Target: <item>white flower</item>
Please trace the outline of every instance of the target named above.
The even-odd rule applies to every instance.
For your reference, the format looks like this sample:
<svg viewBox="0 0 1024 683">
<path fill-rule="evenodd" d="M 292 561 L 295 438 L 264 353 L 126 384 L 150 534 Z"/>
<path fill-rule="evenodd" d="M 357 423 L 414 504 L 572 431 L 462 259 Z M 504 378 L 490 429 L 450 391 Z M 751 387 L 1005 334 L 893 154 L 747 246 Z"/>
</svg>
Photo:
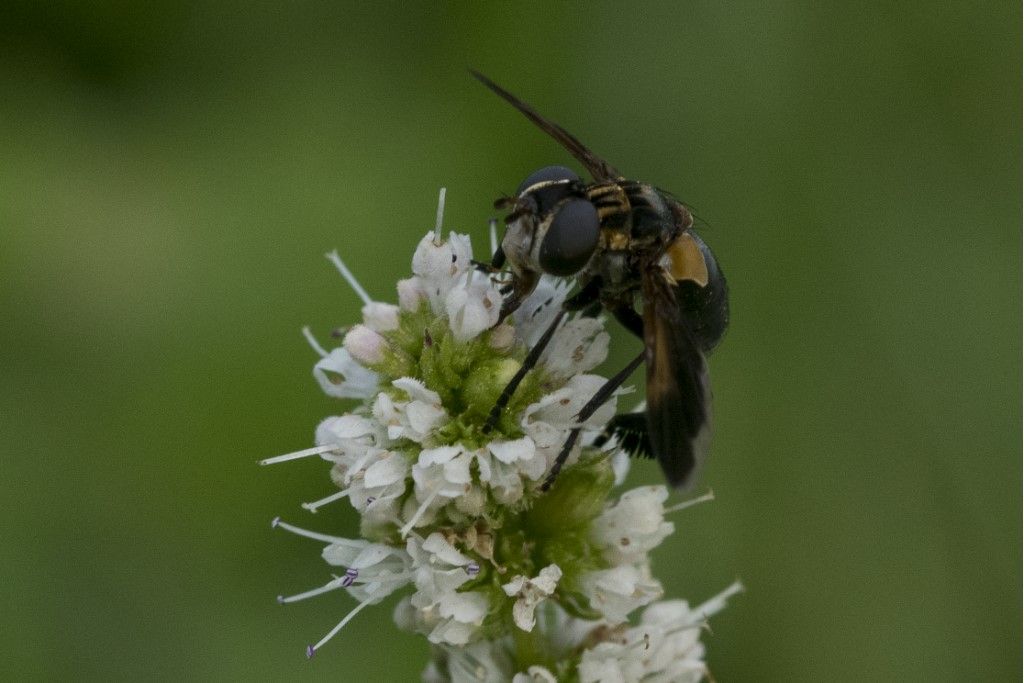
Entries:
<svg viewBox="0 0 1024 683">
<path fill-rule="evenodd" d="M 609 335 L 604 330 L 604 323 L 597 318 L 579 317 L 564 323 L 558 330 L 540 358 L 540 362 L 551 376 L 567 379 L 579 373 L 588 372 L 605 360 L 608 351 Z"/>
<path fill-rule="evenodd" d="M 315 364 L 313 374 L 323 390 L 327 395 L 339 398 L 368 398 L 374 394 L 379 384 L 379 378 L 377 373 L 364 367 L 353 358 L 349 351 L 342 347 L 337 347 Z"/>
<path fill-rule="evenodd" d="M 458 588 L 473 578 L 480 570 L 476 562 L 456 549 L 440 533 L 435 532 L 422 541 L 414 537 L 409 537 L 406 548 L 414 567 L 416 591 L 403 607 L 402 618 L 406 627 L 424 633 L 433 642 L 454 645 L 463 645 L 471 640 L 488 613 L 489 601 L 486 593 L 473 591 L 459 592 Z"/>
<path fill-rule="evenodd" d="M 399 325 L 399 307 L 394 305 L 378 302 L 371 302 L 364 305 L 361 311 L 365 325 L 372 330 L 379 333 L 387 332 L 397 329 Z"/>
<path fill-rule="evenodd" d="M 503 643 L 481 640 L 462 647 L 438 647 L 434 649 L 435 659 L 424 673 L 422 679 L 424 683 L 507 683 L 513 670 L 513 663 L 508 650 Z M 517 683 L 520 679 L 512 679 Z"/>
<path fill-rule="evenodd" d="M 456 549 L 438 532 L 433 532 L 424 541 L 412 536 L 407 540 L 406 551 L 412 559 L 415 570 L 415 583 L 417 590 L 413 597 L 413 605 L 419 609 L 424 610 L 436 605 L 475 576 L 480 569 L 473 560 Z"/>
<path fill-rule="evenodd" d="M 664 520 L 664 503 L 668 497 L 668 490 L 663 486 L 649 486 L 633 489 L 623 494 L 616 503 L 608 507 L 594 522 L 591 533 L 593 539 L 605 548 L 605 557 L 617 565 L 640 562 L 669 535 L 674 531 L 674 525 Z"/>
<path fill-rule="evenodd" d="M 449 326 L 456 338 L 461 341 L 466 341 L 493 327 L 498 321 L 502 304 L 502 297 L 494 283 L 488 277 L 481 275 L 474 276 L 474 271 L 468 270 L 459 283 L 448 291 L 445 298 L 445 308 L 449 321 Z"/>
<path fill-rule="evenodd" d="M 398 378 L 391 385 L 407 394 L 409 401 L 395 401 L 385 393 L 378 394 L 373 407 L 373 414 L 376 419 L 387 427 L 388 438 L 393 440 L 408 439 L 421 444 L 433 429 L 447 414 L 437 393 L 426 388 L 421 381 L 410 378 Z"/>
<path fill-rule="evenodd" d="M 703 678 L 706 668 L 703 661 L 704 649 L 699 640 L 701 626 L 704 622 L 704 616 L 691 613 L 686 602 L 680 599 L 653 604 L 644 611 L 640 624 L 629 632 L 627 640 L 631 642 L 643 641 L 645 648 L 643 663 L 648 680 L 669 683 L 676 681 L 692 681 L 696 683 Z"/>
<path fill-rule="evenodd" d="M 735 583 L 697 608 L 691 609 L 685 601 L 674 600 L 655 603 L 643 611 L 639 625 L 627 630 L 622 637 L 601 643 L 583 653 L 578 669 L 581 683 L 605 683 L 619 681 L 650 681 L 656 683 L 697 683 L 705 677 L 707 668 L 703 660 L 704 649 L 699 640 L 701 628 L 708 617 L 723 609 L 728 598 L 742 590 L 742 585 Z"/>
<path fill-rule="evenodd" d="M 532 481 L 540 479 L 548 469 L 547 459 L 538 456 L 534 442 L 529 436 L 514 440 L 490 442 L 487 447 L 476 454 L 481 481 L 486 483 L 499 501 L 506 504 L 515 502 L 522 498 L 524 491 L 523 476 Z"/>
<path fill-rule="evenodd" d="M 538 604 L 547 597 L 553 595 L 562 576 L 562 571 L 555 563 L 543 568 L 537 577 L 531 579 L 521 575 L 516 576 L 508 583 L 501 586 L 507 596 L 517 598 L 513 606 L 513 618 L 516 625 L 524 631 L 532 631 L 536 623 L 535 610 Z"/>
<path fill-rule="evenodd" d="M 397 519 L 399 502 L 406 490 L 410 464 L 404 455 L 398 452 L 373 449 L 364 463 L 362 469 L 352 476 L 347 486 L 343 491 L 347 492 L 352 506 L 361 513 L 363 523 L 367 530 L 392 523 Z M 345 486 L 344 482 L 340 482 L 335 478 L 339 486 Z"/>
<path fill-rule="evenodd" d="M 580 425 L 576 416 L 604 383 L 604 379 L 595 375 L 578 375 L 571 377 L 564 387 L 545 395 L 524 410 L 520 423 L 523 430 L 533 441 L 538 452 L 549 468 L 559 454 L 571 430 Z M 615 414 L 616 402 L 614 396 L 581 424 L 584 429 L 598 430 Z M 573 465 L 577 460 L 581 445 L 577 443 L 566 462 L 567 467 Z"/>
<path fill-rule="evenodd" d="M 513 315 L 517 334 L 526 347 L 533 347 L 547 329 L 560 309 L 563 302 L 574 284 L 571 280 L 544 275 L 540 279 L 536 288 L 522 303 Z"/>
<path fill-rule="evenodd" d="M 459 447 L 453 446 L 444 446 L 421 451 L 417 462 L 412 468 L 412 477 L 415 487 L 415 501 L 411 500 L 406 501 L 407 509 L 414 509 L 401 531 L 403 536 L 418 525 L 429 522 L 424 517 L 427 513 L 440 508 L 452 499 L 462 495 L 470 490 L 472 480 L 470 472 L 471 456 Z"/>
<path fill-rule="evenodd" d="M 451 233 L 447 241 L 436 242 L 434 233 L 428 233 L 420 242 L 413 256 L 412 268 L 427 295 L 434 312 L 439 314 L 445 311 L 445 299 L 448 293 L 455 285 L 461 275 L 471 267 L 472 251 L 469 236 Z"/>
<path fill-rule="evenodd" d="M 526 673 L 518 673 L 512 678 L 512 683 L 557 683 L 557 679 L 547 668 L 540 666 L 530 666 Z"/>
<path fill-rule="evenodd" d="M 324 559 L 328 564 L 347 567 L 346 573 L 340 580 L 342 585 L 360 602 L 369 600 L 371 605 L 379 602 L 396 590 L 412 582 L 412 576 L 410 572 L 411 558 L 404 549 L 388 545 L 355 540 L 341 540 L 325 547 L 322 553 Z"/>
<path fill-rule="evenodd" d="M 353 414 L 325 418 L 317 427 L 315 439 L 317 444 L 323 446 L 331 445 L 335 447 L 332 452 L 343 454 L 339 456 L 329 457 L 336 462 L 341 462 L 342 457 L 348 458 L 350 462 L 363 456 L 367 450 L 381 441 L 383 436 L 382 431 L 377 422 L 361 415 Z"/>
<path fill-rule="evenodd" d="M 487 595 L 481 592 L 449 593 L 438 603 L 437 610 L 440 620 L 427 636 L 431 642 L 453 645 L 465 645 L 475 636 L 488 612 L 489 604 Z"/>
<path fill-rule="evenodd" d="M 625 647 L 617 643 L 604 642 L 584 652 L 578 668 L 581 683 L 630 683 L 642 680 L 643 672 L 643 667 L 634 649 Z"/>
<path fill-rule="evenodd" d="M 591 607 L 600 612 L 605 620 L 612 624 L 625 623 L 629 614 L 637 608 L 648 604 L 661 597 L 663 590 L 661 584 L 651 577 L 648 566 L 623 565 L 607 569 L 589 572 L 582 577 L 581 584 L 584 593 L 589 599 Z"/>
<path fill-rule="evenodd" d="M 372 365 L 381 362 L 384 358 L 384 353 L 387 346 L 386 340 L 377 332 L 365 325 L 360 324 L 354 326 L 345 336 L 343 341 L 344 347 L 353 358 L 365 365 Z"/>
<path fill-rule="evenodd" d="M 571 377 L 564 387 L 544 396 L 538 402 L 526 407 L 523 418 L 525 427 L 535 421 L 539 421 L 560 429 L 571 429 L 580 425 L 576 419 L 579 412 L 606 382 L 601 376 L 584 374 Z M 581 424 L 586 428 L 597 429 L 607 423 L 616 412 L 616 403 L 613 397 L 606 402 L 590 417 Z"/>
<path fill-rule="evenodd" d="M 462 495 L 454 499 L 453 503 L 457 511 L 462 513 L 472 520 L 481 517 L 484 512 L 488 499 L 487 494 L 483 488 L 475 485 Z"/>
</svg>

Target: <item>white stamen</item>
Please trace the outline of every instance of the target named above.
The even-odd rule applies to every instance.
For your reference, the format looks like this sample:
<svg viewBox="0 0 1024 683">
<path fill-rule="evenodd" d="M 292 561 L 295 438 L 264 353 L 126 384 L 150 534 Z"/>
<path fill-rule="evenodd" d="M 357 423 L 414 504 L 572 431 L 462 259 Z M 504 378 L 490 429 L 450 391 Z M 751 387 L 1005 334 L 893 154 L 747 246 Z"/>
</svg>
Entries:
<svg viewBox="0 0 1024 683">
<path fill-rule="evenodd" d="M 703 621 L 693 624 L 696 625 L 703 623 L 706 618 L 714 615 L 726 607 L 726 601 L 731 597 L 746 590 L 743 585 L 738 579 L 732 584 L 720 593 L 706 601 L 692 611 L 701 615 Z"/>
<path fill-rule="evenodd" d="M 434 229 L 433 240 L 435 246 L 440 246 L 442 242 L 442 229 L 446 192 L 446 188 L 442 187 L 439 192 L 439 196 L 436 216 L 435 231 Z"/>
<path fill-rule="evenodd" d="M 497 251 L 498 247 L 497 224 L 497 220 L 492 218 L 489 222 L 490 251 L 493 255 Z"/>
<path fill-rule="evenodd" d="M 714 615 L 725 608 L 725 601 L 737 593 L 743 593 L 743 585 L 737 581 L 717 595 L 691 610 L 690 614 L 695 617 L 691 621 L 682 623 L 677 628 L 664 630 L 663 635 L 671 636 L 697 628 L 711 630 L 711 625 L 708 624 L 708 617 Z M 625 646 L 631 650 L 642 646 L 646 650 L 650 645 L 650 634 L 645 633 L 636 640 Z"/>
<path fill-rule="evenodd" d="M 302 329 L 302 333 L 313 350 L 323 358 L 327 357 L 329 354 L 319 343 L 313 335 L 309 326 L 304 326 Z"/>
<path fill-rule="evenodd" d="M 663 635 L 674 635 L 695 628 L 700 628 L 711 631 L 707 618 L 716 614 L 725 608 L 727 599 L 746 590 L 741 582 L 737 580 L 723 591 L 709 599 L 691 611 L 695 619 L 681 624 L 675 628 L 666 630 Z"/>
<path fill-rule="evenodd" d="M 336 578 L 323 586 L 290 596 L 278 596 L 277 600 L 279 604 L 287 604 L 303 600 L 336 590 L 342 586 L 340 578 Z"/>
<path fill-rule="evenodd" d="M 337 450 L 338 446 L 334 445 L 326 445 L 306 449 L 290 453 L 264 459 L 258 462 L 259 466 L 268 465 L 299 459 Z"/>
<path fill-rule="evenodd" d="M 282 521 L 278 516 L 271 523 L 272 528 L 281 528 L 297 535 L 331 544 L 348 541 L 348 539 L 328 535 L 303 529 Z"/>
<path fill-rule="evenodd" d="M 679 511 L 705 502 L 709 502 L 715 499 L 713 491 L 709 490 L 708 493 L 702 496 L 685 501 L 676 505 L 665 508 L 663 512 L 666 514 Z"/>
<path fill-rule="evenodd" d="M 439 493 L 440 487 L 432 492 L 423 502 L 412 517 L 400 531 L 400 535 L 403 540 L 405 539 L 411 530 L 419 521 L 429 506 Z"/>
<path fill-rule="evenodd" d="M 356 614 L 377 598 L 371 595 L 357 606 L 351 611 L 315 645 L 307 647 L 307 657 L 312 657 L 315 652 L 325 644 L 345 626 Z"/>
<path fill-rule="evenodd" d="M 278 603 L 284 605 L 314 597 L 345 587 L 349 587 L 357 580 L 358 572 L 350 569 L 342 576 L 335 576 L 333 580 L 322 586 L 297 594 L 289 596 L 277 596 Z M 416 575 L 412 572 L 404 572 L 396 574 L 383 574 L 374 577 L 372 583 L 383 584 L 399 581 L 408 581 Z M 346 585 L 346 578 L 350 579 Z M 353 572 L 354 576 L 348 573 Z"/>
<path fill-rule="evenodd" d="M 336 250 L 325 255 L 335 266 L 348 283 L 365 304 L 371 304 L 372 300 L 366 291 L 356 279 L 352 273 L 344 263 Z"/>
<path fill-rule="evenodd" d="M 344 489 L 318 500 L 312 502 L 302 503 L 301 507 L 312 513 L 316 513 L 317 509 L 325 505 L 343 498 L 349 495 L 350 491 L 349 489 Z"/>
</svg>

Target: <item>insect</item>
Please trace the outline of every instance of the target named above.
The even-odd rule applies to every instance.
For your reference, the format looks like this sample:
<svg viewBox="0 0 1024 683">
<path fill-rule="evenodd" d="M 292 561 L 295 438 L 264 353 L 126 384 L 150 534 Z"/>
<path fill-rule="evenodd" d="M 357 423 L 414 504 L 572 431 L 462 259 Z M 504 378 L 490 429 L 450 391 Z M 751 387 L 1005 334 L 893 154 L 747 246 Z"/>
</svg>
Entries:
<svg viewBox="0 0 1024 683">
<path fill-rule="evenodd" d="M 497 401 L 485 425 L 485 431 L 492 429 L 523 378 L 535 365 L 566 314 L 577 310 L 592 315 L 604 309 L 644 342 L 644 350 L 620 372 L 608 380 L 577 414 L 579 423 L 589 418 L 642 363 L 646 365 L 646 412 L 617 415 L 595 443 L 599 446 L 614 436 L 633 455 L 657 458 L 670 485 L 680 488 L 691 487 L 709 449 L 711 425 L 710 384 L 705 356 L 719 343 L 729 322 L 727 282 L 711 250 L 693 230 L 693 218 L 688 208 L 670 194 L 649 184 L 628 179 L 567 132 L 482 74 L 472 71 L 476 78 L 558 142 L 585 168 L 593 180 L 587 181 L 565 166 L 548 166 L 528 175 L 513 196 L 498 199 L 494 207 L 508 210 L 505 234 L 487 269 L 494 273 L 507 267 L 512 279 L 505 287 L 501 319 L 514 312 L 536 287 L 542 274 L 575 278 L 580 290 L 569 297 Z M 580 435 L 580 428 L 572 430 L 541 488 L 550 488 Z"/>
</svg>

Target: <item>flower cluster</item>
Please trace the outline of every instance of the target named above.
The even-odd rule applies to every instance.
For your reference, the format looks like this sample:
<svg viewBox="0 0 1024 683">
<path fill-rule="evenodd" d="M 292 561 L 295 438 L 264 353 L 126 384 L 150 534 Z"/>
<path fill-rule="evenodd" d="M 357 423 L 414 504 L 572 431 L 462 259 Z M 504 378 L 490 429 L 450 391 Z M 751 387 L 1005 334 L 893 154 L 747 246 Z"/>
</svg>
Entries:
<svg viewBox="0 0 1024 683">
<path fill-rule="evenodd" d="M 587 446 L 616 412 L 617 395 L 581 424 L 575 416 L 606 380 L 590 372 L 606 358 L 609 340 L 600 318 L 574 317 L 563 322 L 539 362 L 523 379 L 493 429 L 484 429 L 488 414 L 529 350 L 554 319 L 571 285 L 546 277 L 514 315 L 499 323 L 502 298 L 499 281 L 474 269 L 469 236 L 454 234 L 443 240 L 439 227 L 422 238 L 412 259 L 413 276 L 397 283 L 397 305 L 372 301 L 336 253 L 328 256 L 363 301 L 362 322 L 346 330 L 341 346 L 327 352 L 306 329 L 305 334 L 320 357 L 312 372 L 327 395 L 354 401 L 347 413 L 325 419 L 316 429 L 316 447 L 262 461 L 265 465 L 315 455 L 328 462 L 336 493 L 302 506 L 310 511 L 344 499 L 361 515 L 361 539 L 349 539 L 312 531 L 276 519 L 273 525 L 324 543 L 323 559 L 339 571 L 326 585 L 278 600 L 285 604 L 335 590 L 348 591 L 358 605 L 307 653 L 311 656 L 361 610 L 402 589 L 405 593 L 394 614 L 400 627 L 426 635 L 435 655 L 423 678 L 430 681 L 553 681 L 570 677 L 581 681 L 698 680 L 704 671 L 698 635 L 704 617 L 721 608 L 728 593 L 693 611 L 680 601 L 657 603 L 664 589 L 652 575 L 648 555 L 675 527 L 665 519 L 667 489 L 659 485 L 630 490 L 609 504 L 609 492 L 624 473 L 624 454 Z M 542 493 L 540 485 L 573 429 L 584 432 L 552 489 Z M 647 605 L 638 626 L 629 627 L 629 614 Z"/>
</svg>

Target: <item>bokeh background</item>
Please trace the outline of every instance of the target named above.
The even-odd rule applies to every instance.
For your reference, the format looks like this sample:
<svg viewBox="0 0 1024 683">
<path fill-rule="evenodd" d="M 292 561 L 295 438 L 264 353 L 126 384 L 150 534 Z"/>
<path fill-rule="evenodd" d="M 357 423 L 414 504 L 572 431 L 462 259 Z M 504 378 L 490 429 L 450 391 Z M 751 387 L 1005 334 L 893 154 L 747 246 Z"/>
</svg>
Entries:
<svg viewBox="0 0 1024 683">
<path fill-rule="evenodd" d="M 302 655 L 352 604 L 341 594 L 281 609 L 273 598 L 326 580 L 318 544 L 269 529 L 276 514 L 322 529 L 355 530 L 355 517 L 341 504 L 310 518 L 297 504 L 331 491 L 322 462 L 258 469 L 256 459 L 308 446 L 317 420 L 341 408 L 320 394 L 309 372 L 315 359 L 298 332 L 307 323 L 321 336 L 356 317 L 359 303 L 321 255 L 336 246 L 374 296 L 389 299 L 419 237 L 432 226 L 438 187 L 448 187 L 447 227 L 470 232 L 483 251 L 491 201 L 538 166 L 571 161 L 560 149 L 467 75 L 471 64 L 520 94 L 630 175 L 659 184 L 695 206 L 733 287 L 733 328 L 713 359 L 718 435 L 704 482 L 719 499 L 676 516 L 678 533 L 657 552 L 655 567 L 671 595 L 701 601 L 740 576 L 748 587 L 706 635 L 711 669 L 718 681 L 1019 680 L 1021 631 L 1021 201 L 1020 3 L 684 3 L 486 4 L 40 3 L 16 0 L 0 8 L 0 311 L 2 502 L 0 672 L 21 679 L 417 680 L 426 644 L 391 627 L 389 605 L 365 612 L 310 663 Z M 613 343 L 615 364 L 634 354 L 636 342 L 619 333 Z M 656 467 L 643 462 L 630 475 L 635 482 L 658 481 Z"/>
</svg>

